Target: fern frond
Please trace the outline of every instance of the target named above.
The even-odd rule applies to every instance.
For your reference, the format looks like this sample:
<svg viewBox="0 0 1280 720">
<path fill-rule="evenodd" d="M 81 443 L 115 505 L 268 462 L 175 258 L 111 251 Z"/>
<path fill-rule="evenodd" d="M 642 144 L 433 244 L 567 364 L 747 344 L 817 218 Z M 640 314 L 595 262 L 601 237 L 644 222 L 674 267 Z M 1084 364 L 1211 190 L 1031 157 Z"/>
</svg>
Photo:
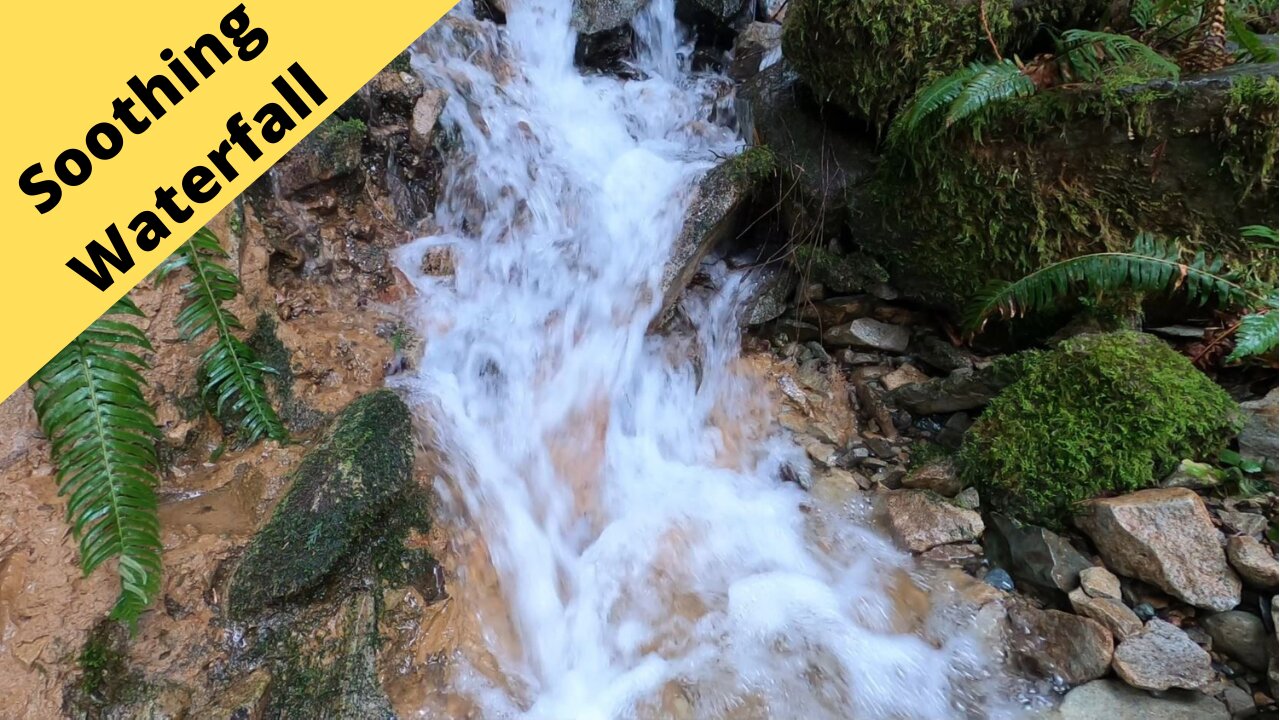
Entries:
<svg viewBox="0 0 1280 720">
<path fill-rule="evenodd" d="M 187 269 L 192 278 L 182 287 L 188 299 L 177 319 L 177 324 L 185 339 L 195 341 L 209 331 L 214 331 L 214 341 L 201 356 L 205 378 L 202 394 L 213 401 L 219 418 L 237 417 L 247 442 L 252 444 L 264 436 L 281 441 L 287 439 L 287 432 L 267 398 L 264 375 L 274 370 L 257 360 L 252 349 L 232 332 L 243 330 L 242 322 L 223 304 L 233 300 L 240 291 L 239 279 L 221 262 L 228 257 L 211 231 L 203 227 L 162 265 L 158 277 L 162 280 L 181 268 Z"/>
<path fill-rule="evenodd" d="M 1030 96 L 1036 92 L 1036 85 L 1010 58 L 1005 60 L 976 69 L 968 81 L 949 107 L 945 125 L 950 126 L 961 120 L 984 110 L 993 104 L 1007 101 L 1014 98 Z"/>
<path fill-rule="evenodd" d="M 1093 81 L 1100 78 L 1104 71 L 1104 60 L 1116 65 L 1139 66 L 1150 71 L 1153 75 L 1176 78 L 1180 75 L 1178 66 L 1144 43 L 1128 36 L 1119 34 L 1078 29 L 1064 31 L 1058 43 L 1058 56 L 1068 63 L 1076 77 L 1086 81 Z"/>
<path fill-rule="evenodd" d="M 1227 361 L 1237 361 L 1249 357 L 1275 352 L 1280 344 L 1280 293 L 1273 292 L 1267 301 L 1268 310 L 1247 315 L 1241 318 L 1235 337 L 1235 348 L 1228 357 Z"/>
<path fill-rule="evenodd" d="M 115 556 L 122 589 L 111 616 L 133 624 L 158 592 L 161 572 L 161 546 L 155 491 L 157 462 L 155 444 L 157 433 L 154 413 L 141 391 L 145 382 L 138 371 L 148 367 L 138 353 L 152 348 L 142 331 L 127 322 L 109 319 L 109 315 L 143 315 L 127 297 L 120 300 L 37 372 L 31 379 L 36 413 L 42 430 L 51 443 L 51 456 L 57 467 L 60 494 L 68 497 L 67 518 L 79 543 L 82 571 L 87 575 Z"/>
<path fill-rule="evenodd" d="M 1261 225 L 1244 226 L 1240 230 L 1242 236 L 1248 238 L 1256 238 L 1265 241 L 1258 246 L 1270 249 L 1276 249 L 1277 245 L 1280 245 L 1280 233 L 1277 229 Z"/>
<path fill-rule="evenodd" d="M 1276 49 L 1265 44 L 1258 35 L 1251 31 L 1239 14 L 1229 7 L 1226 15 L 1227 23 L 1228 38 L 1240 47 L 1238 54 L 1240 61 L 1264 63 L 1271 63 L 1276 62 L 1278 55 Z"/>
<path fill-rule="evenodd" d="M 1149 234 L 1138 234 L 1132 251 L 1096 253 L 1063 260 L 1031 273 L 1013 283 L 993 282 L 976 296 L 965 314 L 965 322 L 970 332 L 979 331 L 991 315 L 999 315 L 1007 319 L 1042 310 L 1051 306 L 1079 285 L 1093 292 L 1105 292 L 1125 287 L 1144 292 L 1173 291 L 1184 287 L 1189 300 L 1203 304 L 1212 299 L 1223 305 L 1240 304 L 1250 295 L 1224 268 L 1222 261 L 1199 254 L 1189 262 L 1183 262 L 1176 247 L 1164 245 Z"/>
<path fill-rule="evenodd" d="M 960 94 L 976 74 L 985 66 L 981 63 L 975 62 L 948 75 L 941 77 L 922 89 L 907 107 L 898 116 L 891 127 L 889 137 L 891 142 L 905 140 L 915 136 L 921 129 L 927 120 L 941 109 L 951 104 Z"/>
</svg>

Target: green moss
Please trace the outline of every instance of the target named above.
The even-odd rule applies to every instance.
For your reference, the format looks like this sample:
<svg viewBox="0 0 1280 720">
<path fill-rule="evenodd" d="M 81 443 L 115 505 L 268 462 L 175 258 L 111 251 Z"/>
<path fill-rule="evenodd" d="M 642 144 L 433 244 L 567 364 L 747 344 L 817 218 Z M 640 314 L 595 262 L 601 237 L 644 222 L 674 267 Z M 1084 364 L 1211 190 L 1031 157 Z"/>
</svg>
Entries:
<svg viewBox="0 0 1280 720">
<path fill-rule="evenodd" d="M 330 116 L 302 141 L 299 147 L 305 152 L 313 153 L 323 166 L 318 174 L 333 177 L 344 175 L 358 169 L 363 139 L 367 131 L 366 123 L 357 117 L 342 120 L 336 116 Z"/>
<path fill-rule="evenodd" d="M 113 709 L 138 702 L 148 692 L 148 687 L 139 673 L 130 669 L 127 660 L 128 633 L 120 623 L 103 620 L 92 629 L 76 660 L 81 673 L 78 681 L 68 685 L 64 691 L 63 704 L 64 713 L 69 717 L 91 719 L 110 717 Z"/>
<path fill-rule="evenodd" d="M 889 280 L 888 273 L 873 258 L 861 253 L 839 254 L 811 244 L 806 244 L 795 248 L 792 259 L 797 270 L 807 281 L 820 283 L 829 291 L 836 294 L 846 294 L 864 291 Z"/>
<path fill-rule="evenodd" d="M 241 616 L 313 588 L 362 543 L 362 539 L 382 532 L 381 521 L 412 484 L 412 431 L 409 410 L 394 393 L 381 389 L 358 398 L 338 415 L 327 437 L 302 459 L 289 490 L 266 525 L 254 537 L 231 581 L 230 605 L 233 615 Z"/>
<path fill-rule="evenodd" d="M 892 115 L 923 85 L 991 52 L 979 16 L 979 3 L 937 0 L 792 0 L 787 14 L 783 40 L 784 54 L 820 98 L 836 102 L 848 111 L 885 129 Z M 986 1 L 987 21 L 998 43 L 1006 46 L 1015 35 L 1011 0 Z"/>
<path fill-rule="evenodd" d="M 384 69 L 400 72 L 412 72 L 411 58 L 408 50 L 404 50 L 395 57 Z"/>
<path fill-rule="evenodd" d="M 977 487 L 990 507 L 1026 521 L 1061 528 L 1076 503 L 1106 493 L 1129 492 L 1152 486 L 1186 458 L 1214 458 L 1237 430 L 1236 407 L 1228 395 L 1171 348 L 1153 337 L 1131 331 L 1069 338 L 1052 351 L 1025 355 L 1025 375 L 1004 390 L 991 404 L 967 434 L 957 460 L 962 480 Z"/>
<path fill-rule="evenodd" d="M 279 338 L 277 332 L 277 322 L 274 315 L 265 311 L 260 314 L 254 331 L 247 340 L 247 344 L 254 352 L 257 359 L 273 371 L 265 376 L 269 389 L 274 391 L 280 403 L 292 398 L 294 378 L 291 363 L 292 354 Z"/>
<path fill-rule="evenodd" d="M 755 146 L 745 150 L 730 160 L 729 175 L 731 180 L 740 188 L 751 188 L 773 177 L 777 171 L 777 160 L 772 150 L 767 146 Z"/>
</svg>

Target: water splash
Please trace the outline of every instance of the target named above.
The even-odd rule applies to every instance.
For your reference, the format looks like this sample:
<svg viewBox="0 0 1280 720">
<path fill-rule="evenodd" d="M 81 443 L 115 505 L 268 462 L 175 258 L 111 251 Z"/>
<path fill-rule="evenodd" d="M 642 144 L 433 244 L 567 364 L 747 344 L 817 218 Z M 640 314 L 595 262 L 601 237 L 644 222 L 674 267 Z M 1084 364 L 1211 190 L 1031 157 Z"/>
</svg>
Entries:
<svg viewBox="0 0 1280 720">
<path fill-rule="evenodd" d="M 901 631 L 893 589 L 910 567 L 907 560 L 861 523 L 845 522 L 831 529 L 818 551 L 802 491 L 776 479 L 782 464 L 802 462 L 802 453 L 772 428 L 755 379 L 738 368 L 737 278 L 726 274 L 718 292 L 690 295 L 685 304 L 698 341 L 648 336 L 646 330 L 659 309 L 661 274 L 694 184 L 716 159 L 737 149 L 733 133 L 711 120 L 724 102 L 724 78 L 690 72 L 691 44 L 675 20 L 672 0 L 653 0 L 635 21 L 638 80 L 582 75 L 574 67 L 569 0 L 513 0 L 504 29 L 475 19 L 464 3 L 415 45 L 414 68 L 449 95 L 442 122 L 456 148 L 436 215 L 441 232 L 401 248 L 397 263 L 421 290 L 414 318 L 427 343 L 419 372 L 405 381 L 448 463 L 440 489 L 453 522 L 472 531 L 495 582 L 461 577 L 458 603 L 479 615 L 487 658 L 457 656 L 453 690 L 471 696 L 480 717 L 565 718 L 668 717 L 942 718 L 963 716 L 981 706 L 986 655 L 977 638 L 954 631 L 930 640 Z M 438 244 L 452 247 L 457 273 L 444 282 L 420 273 L 423 253 Z"/>
</svg>

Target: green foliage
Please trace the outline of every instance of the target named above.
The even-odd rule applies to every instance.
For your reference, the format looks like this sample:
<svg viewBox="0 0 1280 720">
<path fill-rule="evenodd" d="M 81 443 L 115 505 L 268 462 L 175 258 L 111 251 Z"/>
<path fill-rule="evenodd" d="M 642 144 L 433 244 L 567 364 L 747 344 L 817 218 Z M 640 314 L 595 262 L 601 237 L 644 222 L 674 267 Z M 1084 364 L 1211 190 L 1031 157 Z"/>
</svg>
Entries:
<svg viewBox="0 0 1280 720">
<path fill-rule="evenodd" d="M 963 481 L 976 485 L 992 508 L 1046 527 L 1062 527 L 1077 503 L 1102 494 L 1129 492 L 1153 486 L 1184 458 L 1215 458 L 1238 429 L 1236 406 L 1229 396 L 1179 354 L 1154 337 L 1128 332 L 1071 337 L 1049 352 L 1035 353 L 1023 376 L 997 396 L 967 435 L 956 462 Z"/>
<path fill-rule="evenodd" d="M 227 255 L 211 232 L 203 227 L 170 257 L 161 268 L 159 276 L 162 280 L 179 269 L 186 268 L 191 279 L 182 287 L 188 299 L 176 322 L 187 341 L 194 342 L 210 331 L 214 331 L 214 341 L 202 355 L 203 397 L 213 401 L 216 415 L 225 422 L 234 414 L 248 444 L 265 436 L 277 440 L 287 440 L 287 432 L 268 400 L 263 374 L 274 372 L 270 367 L 258 361 L 252 349 L 233 333 L 244 329 L 240 321 L 224 304 L 233 300 L 240 291 L 239 279 L 221 263 Z"/>
<path fill-rule="evenodd" d="M 1068 66 L 1076 79 L 1095 83 L 1103 78 L 1108 67 L 1123 67 L 1133 70 L 1138 70 L 1146 77 L 1164 77 L 1176 79 L 1180 76 L 1178 66 L 1161 55 L 1149 45 L 1125 35 L 1079 29 L 1074 29 L 1063 32 L 1057 46 L 1058 61 Z"/>
<path fill-rule="evenodd" d="M 141 392 L 145 381 L 138 372 L 148 366 L 138 353 L 152 349 L 142 330 L 111 315 L 142 316 L 141 312 L 127 297 L 120 300 L 38 371 L 30 381 L 34 394 L 34 405 L 43 434 L 50 439 L 52 458 L 58 469 L 59 493 L 68 497 L 67 516 L 80 547 L 81 565 L 86 576 L 112 557 L 117 558 L 122 591 L 110 616 L 133 624 L 152 600 L 160 585 L 161 551 L 156 495 L 156 426 L 154 412 Z"/>
<path fill-rule="evenodd" d="M 1274 291 L 1267 300 L 1267 310 L 1247 315 L 1241 318 L 1235 337 L 1235 348 L 1228 357 L 1228 361 L 1237 361 L 1250 357 L 1274 353 L 1280 341 L 1280 296 Z"/>
<path fill-rule="evenodd" d="M 1122 288 L 1143 292 L 1169 292 L 1183 288 L 1191 301 L 1203 303 L 1214 298 L 1222 305 L 1234 305 L 1249 295 L 1225 268 L 1222 260 L 1206 257 L 1202 251 L 1189 261 L 1184 261 L 1178 248 L 1163 244 L 1147 233 L 1138 234 L 1132 251 L 1091 253 L 1050 264 L 1014 282 L 992 281 L 972 302 L 966 313 L 966 324 L 971 333 L 980 330 L 990 316 L 997 314 L 1007 319 L 1042 311 L 1081 289 L 1098 294 L 1114 292 Z"/>
<path fill-rule="evenodd" d="M 729 175 L 734 184 L 742 188 L 750 188 L 774 176 L 777 171 L 777 160 L 772 150 L 767 146 L 755 146 L 747 149 L 730 159 Z"/>
<path fill-rule="evenodd" d="M 1031 95 L 1036 92 L 1035 84 L 1011 59 L 990 64 L 975 62 L 949 75 L 940 78 L 924 88 L 912 103 L 898 117 L 890 131 L 890 141 L 900 142 L 908 138 L 915 138 L 928 120 L 945 107 L 944 127 L 950 127 L 960 121 L 983 111 L 993 104 Z"/>
</svg>

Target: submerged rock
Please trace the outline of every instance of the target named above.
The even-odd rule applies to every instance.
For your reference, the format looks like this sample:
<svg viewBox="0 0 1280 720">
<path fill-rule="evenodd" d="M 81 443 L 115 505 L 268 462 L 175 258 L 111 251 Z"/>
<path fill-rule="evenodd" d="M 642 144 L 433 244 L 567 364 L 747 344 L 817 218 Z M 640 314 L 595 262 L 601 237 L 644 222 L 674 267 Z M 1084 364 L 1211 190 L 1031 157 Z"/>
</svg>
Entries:
<svg viewBox="0 0 1280 720">
<path fill-rule="evenodd" d="M 1089 501 L 1076 522 L 1093 541 L 1108 566 L 1121 574 L 1148 582 L 1195 606 L 1218 611 L 1229 610 L 1240 602 L 1241 583 L 1228 564 L 1221 545 L 1220 536 L 1201 500 L 1193 491 L 1180 488 L 1147 490 L 1119 497 Z"/>
<path fill-rule="evenodd" d="M 1210 697 L 1201 693 L 1168 694 L 1157 697 L 1114 680 L 1106 679 L 1090 682 L 1073 689 L 1067 693 L 1058 709 L 1049 717 L 1065 720 L 1229 720 L 1229 714 L 1223 705 Z"/>
<path fill-rule="evenodd" d="M 1118 676 L 1131 686 L 1146 690 L 1161 691 L 1172 688 L 1199 689 L 1206 687 L 1214 678 L 1210 656 L 1181 630 L 1169 623 L 1159 619 L 1153 619 L 1147 622 L 1142 632 L 1121 642 L 1116 649 L 1112 665 Z"/>
<path fill-rule="evenodd" d="M 412 431 L 409 411 L 401 399 L 389 390 L 376 390 L 352 402 L 334 422 L 326 438 L 302 459 L 290 488 L 266 525 L 255 535 L 234 574 L 228 591 L 231 614 L 242 617 L 315 586 L 346 558 L 361 538 L 411 485 Z"/>
</svg>

